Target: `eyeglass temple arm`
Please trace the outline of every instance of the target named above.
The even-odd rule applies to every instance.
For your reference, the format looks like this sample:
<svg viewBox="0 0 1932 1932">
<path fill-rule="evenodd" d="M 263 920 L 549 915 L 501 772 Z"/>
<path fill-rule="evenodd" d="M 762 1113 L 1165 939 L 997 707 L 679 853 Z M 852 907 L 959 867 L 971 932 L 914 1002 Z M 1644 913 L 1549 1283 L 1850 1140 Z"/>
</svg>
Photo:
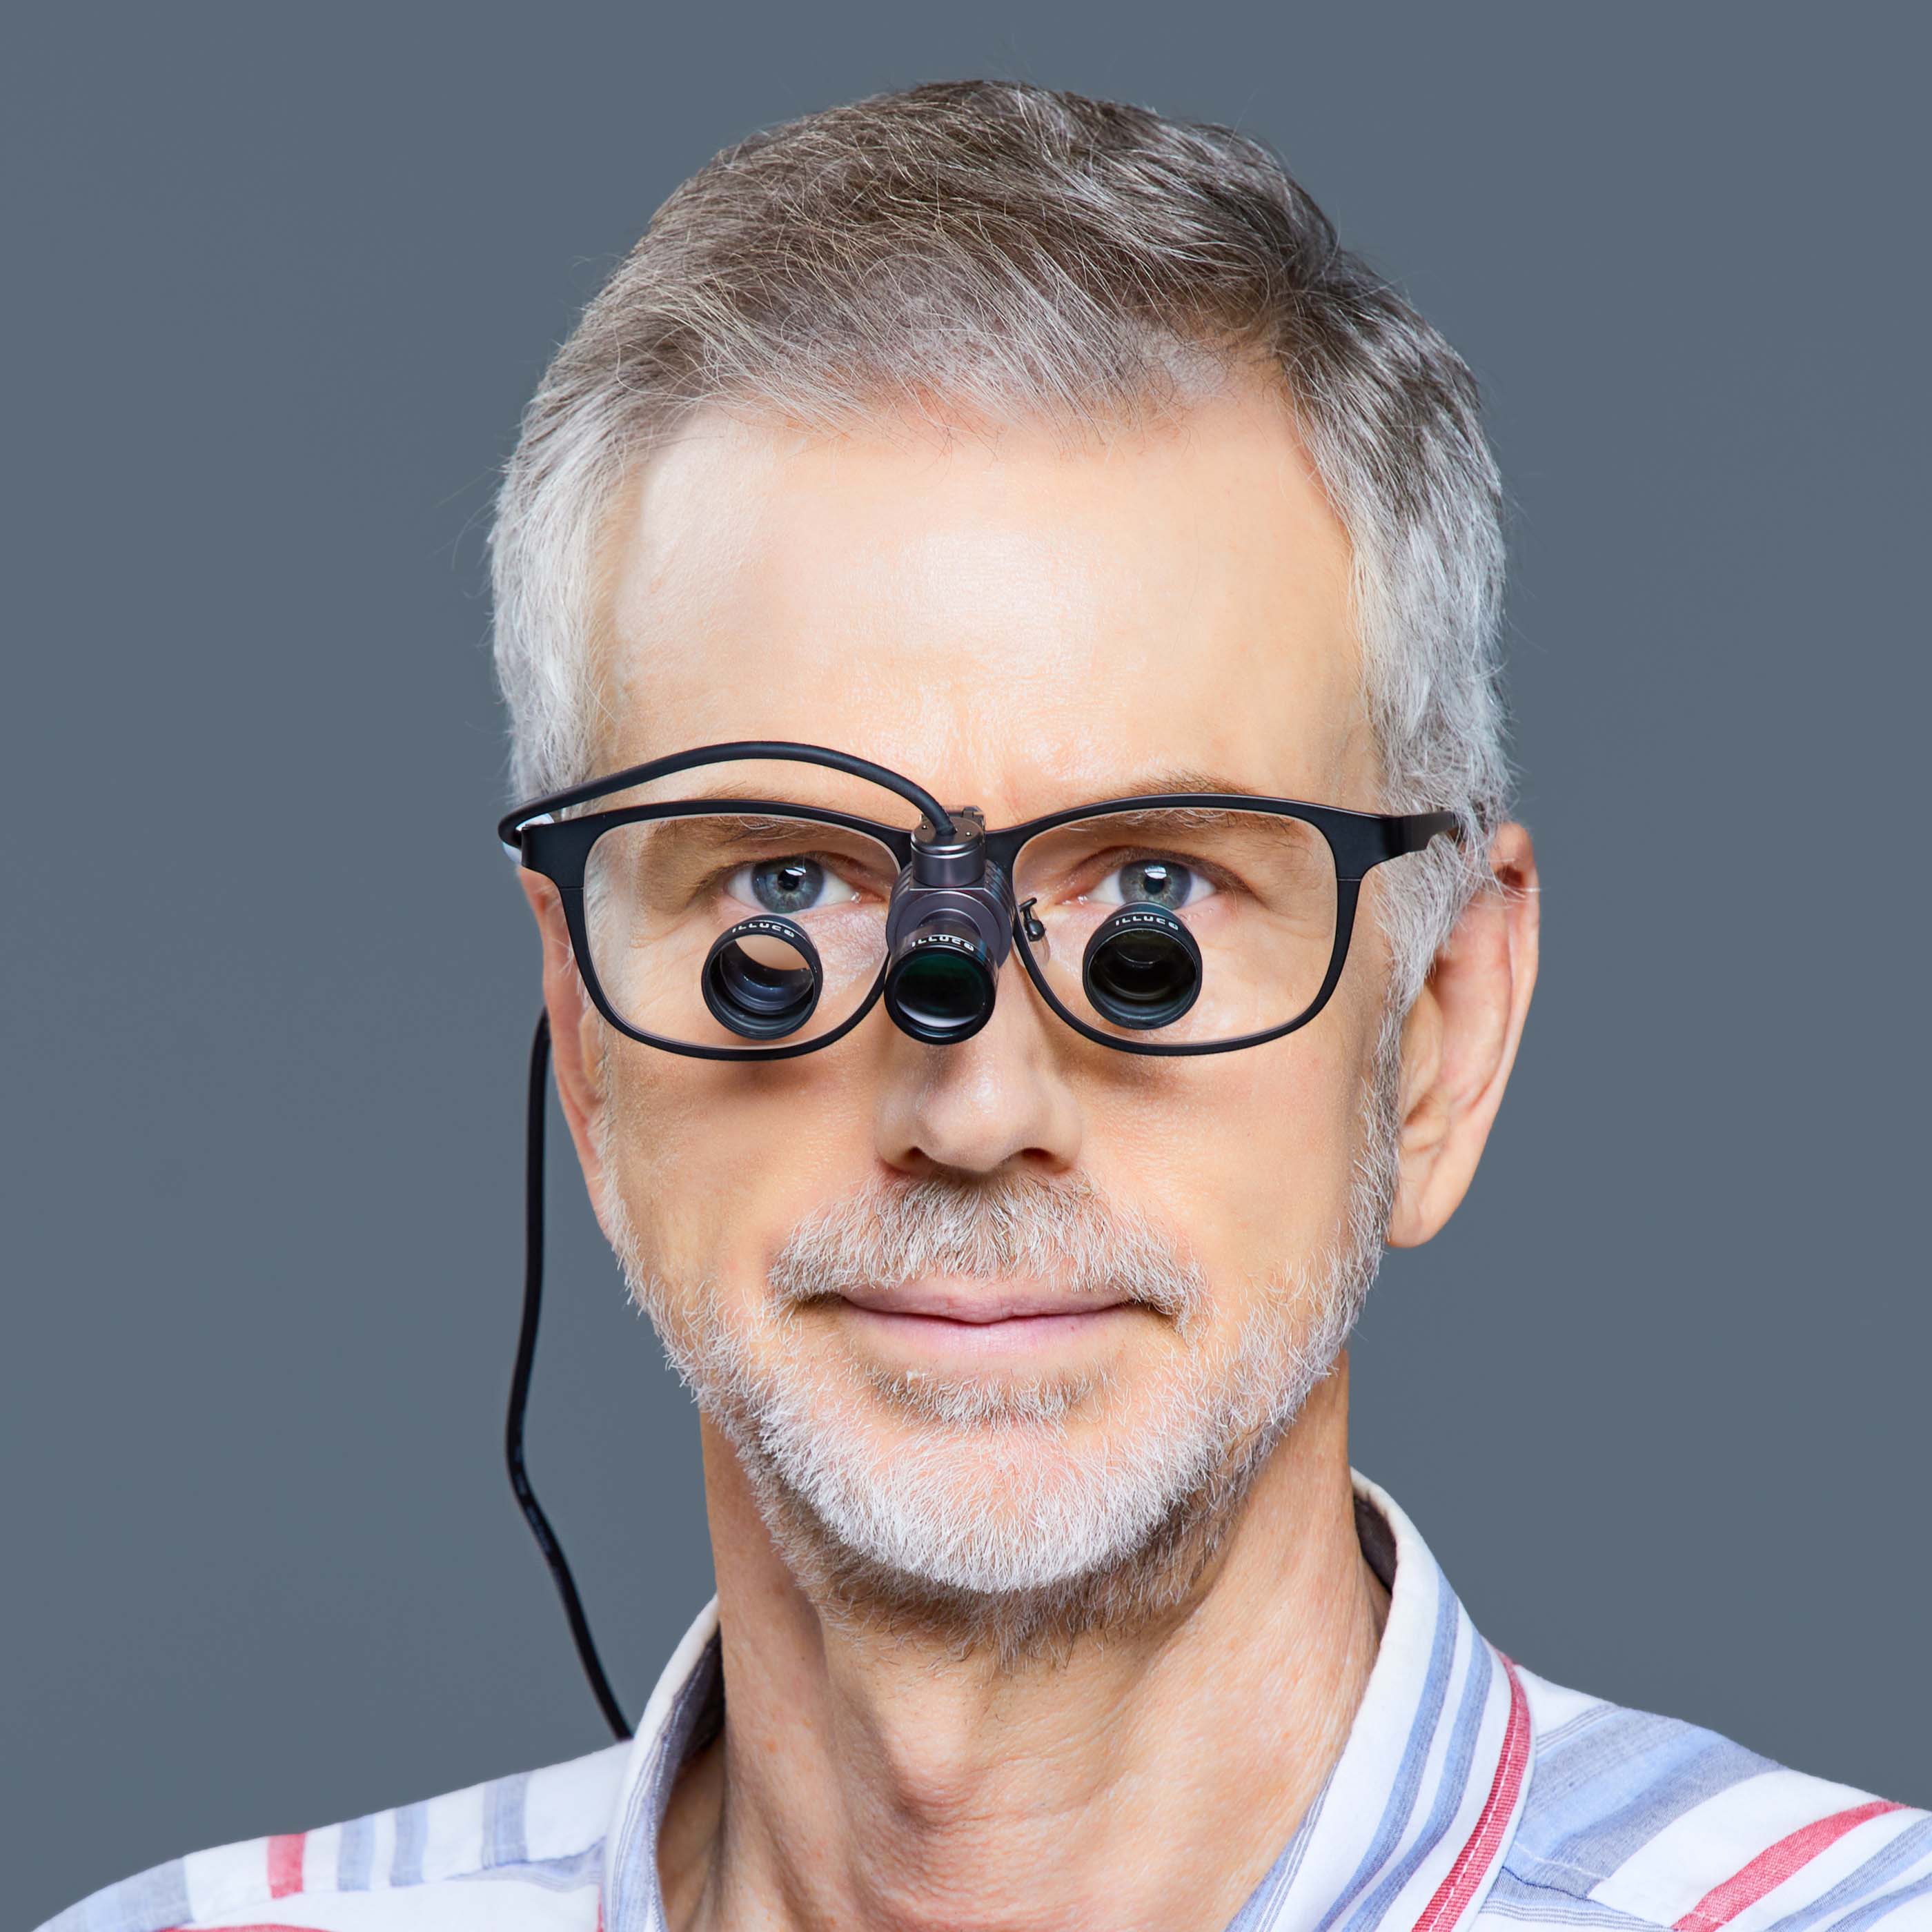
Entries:
<svg viewBox="0 0 1932 1932">
<path fill-rule="evenodd" d="M 1424 850 L 1437 836 L 1448 836 L 1460 844 L 1466 843 L 1466 828 L 1460 814 L 1448 810 L 1398 815 L 1388 821 L 1390 832 L 1390 857 L 1406 856 Z"/>
<path fill-rule="evenodd" d="M 605 1719 L 616 1739 L 628 1740 L 633 1736 L 604 1669 L 566 1556 L 530 1480 L 524 1460 L 524 1424 L 542 1304 L 544 1224 L 545 1130 L 550 1057 L 550 1031 L 547 1012 L 539 1016 L 530 1048 L 527 1095 L 525 1176 L 525 1272 L 520 1324 L 506 1423 L 505 1452 L 510 1484 L 562 1600 L 579 1659 Z"/>
</svg>

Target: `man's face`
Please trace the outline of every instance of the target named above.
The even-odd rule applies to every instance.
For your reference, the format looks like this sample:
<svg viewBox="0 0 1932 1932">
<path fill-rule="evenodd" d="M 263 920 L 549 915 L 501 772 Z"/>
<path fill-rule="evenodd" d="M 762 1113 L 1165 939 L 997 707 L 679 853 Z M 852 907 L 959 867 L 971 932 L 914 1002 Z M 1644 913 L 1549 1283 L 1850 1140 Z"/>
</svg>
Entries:
<svg viewBox="0 0 1932 1932">
<path fill-rule="evenodd" d="M 1387 978 L 1372 886 L 1339 992 L 1308 1028 L 1257 1048 L 1195 1058 L 1145 1058 L 1100 1047 L 1057 1021 L 1010 962 L 991 1024 L 962 1046 L 916 1044 L 879 1011 L 831 1048 L 789 1060 L 736 1065 L 673 1056 L 622 1039 L 586 1012 L 580 1036 L 592 1102 L 585 1142 L 608 1226 L 664 1333 L 746 1457 L 764 1499 L 807 1544 L 950 1590 L 1038 1588 L 1124 1560 L 1295 1402 L 1333 1358 L 1338 1258 L 1364 1286 L 1361 1230 L 1349 1218 Z M 1084 802 L 1161 789 L 1228 789 L 1372 809 L 1379 803 L 1349 598 L 1350 549 L 1278 402 L 1256 392 L 1199 406 L 1174 426 L 1076 448 L 1044 428 L 939 434 L 899 424 L 837 440 L 706 416 L 652 461 L 608 537 L 602 662 L 608 698 L 598 770 L 721 740 L 790 739 L 862 754 L 1003 826 Z"/>
</svg>

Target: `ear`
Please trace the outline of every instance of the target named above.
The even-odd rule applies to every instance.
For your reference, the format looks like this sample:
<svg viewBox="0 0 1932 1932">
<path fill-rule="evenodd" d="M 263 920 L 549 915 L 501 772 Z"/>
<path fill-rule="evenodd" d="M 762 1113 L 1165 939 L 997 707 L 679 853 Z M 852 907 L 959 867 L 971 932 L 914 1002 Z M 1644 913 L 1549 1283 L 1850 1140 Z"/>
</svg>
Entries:
<svg viewBox="0 0 1932 1932">
<path fill-rule="evenodd" d="M 1533 845 L 1526 829 L 1512 822 L 1498 830 L 1490 850 L 1491 865 L 1500 890 L 1485 890 L 1471 902 L 1436 962 L 1405 1023 L 1402 1044 L 1399 1186 L 1388 1232 L 1390 1244 L 1418 1246 L 1438 1232 L 1460 1204 L 1474 1176 L 1509 1077 L 1533 991 L 1538 967 L 1540 902 Z"/>
<path fill-rule="evenodd" d="M 604 1103 L 601 1021 L 583 987 L 560 896 L 550 879 L 527 869 L 517 874 L 536 917 L 543 947 L 542 986 L 550 1024 L 554 1075 L 564 1114 L 592 1202 L 602 1218 L 602 1178 L 592 1126 Z"/>
</svg>

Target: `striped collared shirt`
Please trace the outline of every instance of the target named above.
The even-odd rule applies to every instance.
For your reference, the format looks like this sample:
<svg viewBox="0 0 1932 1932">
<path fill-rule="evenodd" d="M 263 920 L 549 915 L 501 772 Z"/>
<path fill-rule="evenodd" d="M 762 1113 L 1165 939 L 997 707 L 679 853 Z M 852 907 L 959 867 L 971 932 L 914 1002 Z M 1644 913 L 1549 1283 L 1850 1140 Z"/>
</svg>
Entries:
<svg viewBox="0 0 1932 1932">
<path fill-rule="evenodd" d="M 1390 1588 L 1391 1606 L 1369 1685 L 1340 1760 L 1295 1833 L 1231 1922 L 1230 1932 L 1508 1932 L 1515 1926 L 1643 1932 L 1932 1932 L 1932 1816 L 1787 1770 L 1710 1732 L 1555 1687 L 1514 1664 L 1480 1636 L 1415 1529 L 1384 1492 L 1358 1477 L 1358 1522 L 1366 1556 Z M 108 1888 L 53 1919 L 43 1932 L 172 1932 L 172 1928 L 316 1928 L 317 1932 L 664 1932 L 656 1857 L 658 1831 L 679 1766 L 717 1730 L 724 1712 L 715 1604 L 701 1615 L 665 1668 L 631 1744 L 316 1831 L 269 1837 L 188 1856 Z"/>
</svg>

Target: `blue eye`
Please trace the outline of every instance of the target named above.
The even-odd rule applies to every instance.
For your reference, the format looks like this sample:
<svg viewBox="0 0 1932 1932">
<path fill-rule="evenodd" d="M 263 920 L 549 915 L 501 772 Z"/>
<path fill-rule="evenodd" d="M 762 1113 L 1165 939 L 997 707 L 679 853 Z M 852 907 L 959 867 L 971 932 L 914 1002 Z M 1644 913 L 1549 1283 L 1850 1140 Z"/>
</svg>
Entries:
<svg viewBox="0 0 1932 1932">
<path fill-rule="evenodd" d="M 1111 872 L 1089 896 L 1094 901 L 1112 904 L 1148 904 L 1174 912 L 1205 898 L 1214 890 L 1207 880 L 1188 866 L 1172 859 L 1148 857 L 1132 860 Z"/>
<path fill-rule="evenodd" d="M 848 902 L 856 896 L 850 887 L 814 860 L 800 854 L 756 862 L 738 868 L 728 881 L 727 891 L 734 898 L 772 914 L 792 916 Z"/>
</svg>

